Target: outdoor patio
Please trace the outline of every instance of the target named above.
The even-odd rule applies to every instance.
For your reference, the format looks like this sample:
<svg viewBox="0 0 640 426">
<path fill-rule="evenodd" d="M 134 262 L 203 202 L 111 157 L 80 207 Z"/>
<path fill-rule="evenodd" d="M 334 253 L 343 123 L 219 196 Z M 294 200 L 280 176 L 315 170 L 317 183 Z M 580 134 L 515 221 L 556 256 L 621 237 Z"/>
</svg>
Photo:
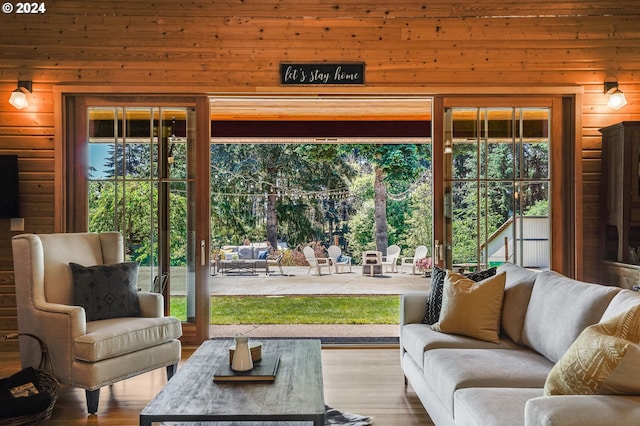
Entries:
<svg viewBox="0 0 640 426">
<path fill-rule="evenodd" d="M 352 272 L 327 275 L 308 274 L 308 267 L 290 267 L 284 266 L 284 276 L 277 273 L 267 276 L 263 271 L 255 275 L 229 275 L 217 274 L 212 276 L 210 282 L 210 291 L 212 295 L 263 295 L 269 297 L 279 297 L 289 295 L 338 295 L 342 294 L 355 295 L 399 295 L 410 292 L 429 290 L 430 278 L 404 273 L 384 272 L 382 276 L 374 276 L 362 275 L 362 266 L 353 266 Z M 321 338 L 323 343 L 380 344 L 396 344 L 399 336 L 399 328 L 398 324 L 380 325 L 369 324 L 361 325 L 308 325 L 293 324 L 285 325 L 212 325 L 210 332 L 211 338 L 232 336 L 236 334 L 244 334 L 254 337 L 308 337 Z"/>
<path fill-rule="evenodd" d="M 210 294 L 215 295 L 266 295 L 264 296 L 311 294 L 323 295 L 350 294 L 368 295 L 383 294 L 401 294 L 409 292 L 428 290 L 431 279 L 409 273 L 383 272 L 383 275 L 362 275 L 362 266 L 352 266 L 352 272 L 345 272 L 319 275 L 313 271 L 309 275 L 307 266 L 283 266 L 283 276 L 277 271 L 267 275 L 262 271 L 252 275 L 223 274 L 217 273 L 210 278 Z"/>
</svg>

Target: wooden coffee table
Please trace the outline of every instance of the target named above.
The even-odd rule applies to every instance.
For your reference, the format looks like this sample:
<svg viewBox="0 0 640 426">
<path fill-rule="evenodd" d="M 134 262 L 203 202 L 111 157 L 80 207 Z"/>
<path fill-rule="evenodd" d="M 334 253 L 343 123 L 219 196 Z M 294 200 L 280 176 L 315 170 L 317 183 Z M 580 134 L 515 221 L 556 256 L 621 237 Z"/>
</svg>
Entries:
<svg viewBox="0 0 640 426">
<path fill-rule="evenodd" d="M 233 340 L 210 340 L 203 343 L 184 364 L 161 391 L 140 413 L 140 426 L 150 426 L 154 422 L 168 421 L 175 422 L 229 421 L 260 425 L 273 421 L 283 422 L 312 422 L 316 426 L 323 426 L 325 410 L 320 345 L 320 341 L 308 339 L 292 340 L 266 340 L 254 339 L 263 343 L 262 354 L 280 353 L 280 362 L 275 381 L 271 383 L 214 383 L 213 378 L 214 371 L 221 362 L 229 362 L 228 348 L 233 344 Z"/>
</svg>

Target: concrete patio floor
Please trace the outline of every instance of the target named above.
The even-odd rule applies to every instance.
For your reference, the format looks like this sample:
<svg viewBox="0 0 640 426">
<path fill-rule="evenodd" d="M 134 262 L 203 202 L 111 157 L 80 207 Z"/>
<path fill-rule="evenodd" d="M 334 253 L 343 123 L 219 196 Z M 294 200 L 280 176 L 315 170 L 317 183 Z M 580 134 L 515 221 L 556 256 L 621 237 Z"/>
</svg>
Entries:
<svg viewBox="0 0 640 426">
<path fill-rule="evenodd" d="M 312 273 L 308 274 L 308 267 L 295 267 L 283 266 L 283 275 L 277 272 L 266 275 L 262 270 L 255 275 L 215 274 L 210 278 L 210 294 L 215 295 L 284 295 L 305 294 L 309 295 L 350 294 L 368 295 L 383 294 L 401 294 L 409 292 L 428 290 L 431 279 L 409 273 L 384 272 L 382 276 L 378 275 L 372 276 L 362 274 L 361 266 L 352 266 L 352 272 L 345 272 L 319 275 Z"/>
<path fill-rule="evenodd" d="M 210 280 L 210 295 L 252 295 L 275 296 L 298 295 L 399 295 L 410 292 L 428 291 L 431 279 L 409 273 L 400 273 L 384 272 L 382 276 L 374 276 L 362 275 L 362 267 L 354 266 L 351 272 L 329 275 L 324 273 L 320 276 L 314 273 L 308 274 L 308 267 L 283 267 L 284 276 L 278 273 L 267 275 L 262 271 L 255 275 L 232 275 L 214 274 Z M 290 325 L 212 325 L 210 331 L 211 338 L 230 337 L 236 334 L 244 334 L 253 337 L 307 337 L 335 339 L 344 343 L 355 342 L 355 343 L 398 340 L 399 332 L 398 324 L 380 325 L 369 324 L 361 325 L 342 324 L 338 325 L 308 325 L 292 324 Z"/>
</svg>

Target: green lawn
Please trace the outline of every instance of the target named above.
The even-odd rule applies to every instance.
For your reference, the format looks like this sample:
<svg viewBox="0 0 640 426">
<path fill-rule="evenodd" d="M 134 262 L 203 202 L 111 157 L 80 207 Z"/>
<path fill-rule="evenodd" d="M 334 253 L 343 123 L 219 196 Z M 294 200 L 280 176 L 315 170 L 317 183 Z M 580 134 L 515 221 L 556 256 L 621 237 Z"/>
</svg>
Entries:
<svg viewBox="0 0 640 426">
<path fill-rule="evenodd" d="M 211 296 L 211 324 L 227 325 L 232 324 L 399 324 L 399 309 L 400 297 L 396 295 L 392 296 L 289 296 L 279 297 L 257 296 Z M 171 297 L 171 311 L 172 315 L 182 319 L 186 318 L 186 299 L 182 297 Z"/>
</svg>

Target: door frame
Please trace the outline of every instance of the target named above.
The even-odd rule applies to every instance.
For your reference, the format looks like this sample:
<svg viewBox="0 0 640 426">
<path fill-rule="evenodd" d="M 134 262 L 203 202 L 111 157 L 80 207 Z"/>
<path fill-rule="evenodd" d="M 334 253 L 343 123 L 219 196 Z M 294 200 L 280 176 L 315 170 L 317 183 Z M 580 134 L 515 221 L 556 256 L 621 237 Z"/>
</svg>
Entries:
<svg viewBox="0 0 640 426">
<path fill-rule="evenodd" d="M 554 120 L 552 127 L 560 126 L 563 145 L 559 148 L 567 165 L 558 164 L 564 185 L 561 219 L 563 244 L 572 251 L 560 260 L 552 260 L 552 269 L 580 280 L 583 274 L 582 152 L 580 138 L 582 131 L 582 98 L 584 89 L 580 86 L 442 86 L 434 85 L 415 87 L 391 87 L 379 86 L 346 88 L 342 87 L 332 87 L 322 88 L 322 94 L 349 96 L 373 95 L 390 97 L 413 95 L 433 98 L 433 156 L 443 156 L 443 114 L 445 101 L 457 97 L 469 97 L 470 93 L 474 94 L 476 102 L 480 98 L 511 96 L 529 97 L 534 96 L 557 96 L 553 109 L 561 108 L 563 112 L 561 122 Z M 54 194 L 55 213 L 53 226 L 54 232 L 72 232 L 78 228 L 78 219 L 68 206 L 74 205 L 74 192 L 69 190 L 69 182 L 74 180 L 80 171 L 74 157 L 70 156 L 66 147 L 69 140 L 76 140 L 78 136 L 74 121 L 69 119 L 78 113 L 78 96 L 98 97 L 115 96 L 156 99 L 193 99 L 196 105 L 196 140 L 207 140 L 207 144 L 199 144 L 197 168 L 209 168 L 209 149 L 210 131 L 209 96 L 305 96 L 322 95 L 313 88 L 305 89 L 276 86 L 268 87 L 245 88 L 241 91 L 226 91 L 216 87 L 198 87 L 186 85 L 178 85 L 171 87 L 112 85 L 83 85 L 62 84 L 53 86 L 54 102 L 54 147 L 55 151 Z M 208 291 L 209 261 L 209 207 L 197 210 L 196 241 L 205 241 L 205 252 L 207 259 L 201 258 L 196 267 L 196 323 L 183 325 L 183 342 L 197 344 L 209 338 L 209 296 Z M 434 239 L 443 234 L 443 186 L 434 178 Z M 198 199 L 209 199 L 209 183 L 198 182 L 197 195 Z M 434 176 L 442 173 L 442 163 L 434 162 L 433 169 Z"/>
</svg>

